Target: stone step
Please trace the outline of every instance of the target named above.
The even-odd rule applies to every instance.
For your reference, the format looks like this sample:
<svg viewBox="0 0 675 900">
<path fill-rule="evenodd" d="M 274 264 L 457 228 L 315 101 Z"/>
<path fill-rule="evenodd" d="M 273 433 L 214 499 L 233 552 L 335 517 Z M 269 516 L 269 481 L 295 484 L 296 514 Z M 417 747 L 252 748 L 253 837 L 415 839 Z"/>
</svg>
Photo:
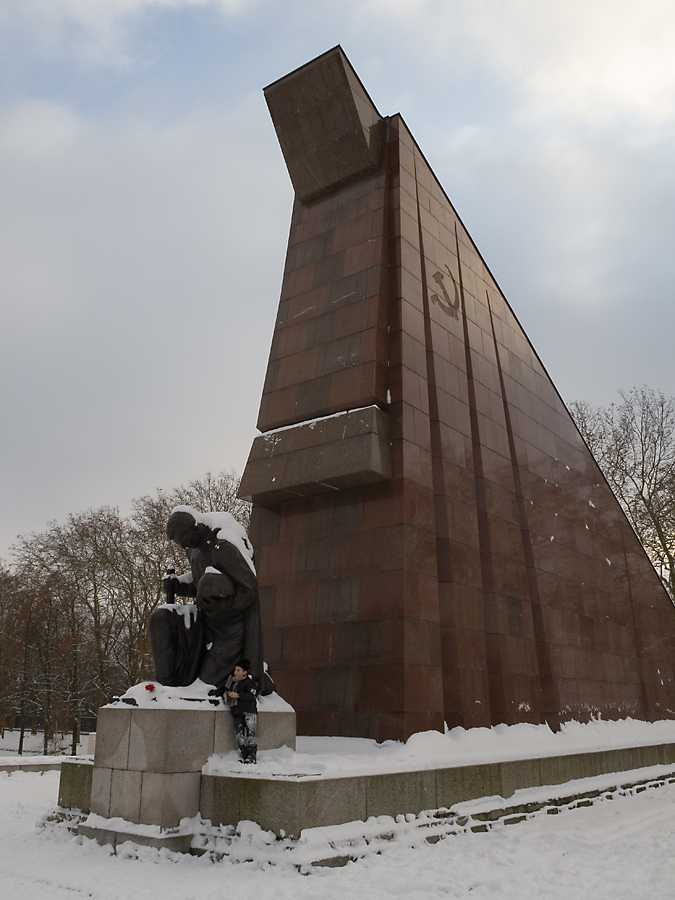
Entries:
<svg viewBox="0 0 675 900">
<path fill-rule="evenodd" d="M 495 828 L 516 825 L 540 815 L 556 815 L 675 783 L 675 765 L 670 770 L 655 777 L 640 777 L 640 771 L 626 772 L 606 780 L 606 785 L 596 788 L 597 778 L 581 779 L 570 791 L 570 785 L 552 785 L 540 790 L 538 798 L 507 803 L 502 797 L 481 798 L 455 807 L 424 811 L 417 815 L 380 816 L 361 822 L 308 830 L 298 839 L 278 837 L 271 832 L 252 831 L 250 822 L 236 827 L 214 825 L 207 820 L 196 819 L 181 828 L 167 829 L 160 836 L 137 833 L 139 826 L 120 822 L 115 829 L 107 825 L 98 828 L 85 824 L 86 816 L 61 809 L 52 814 L 48 821 L 63 823 L 69 830 L 115 848 L 125 842 L 207 856 L 214 861 L 283 863 L 291 862 L 303 873 L 317 867 L 336 867 L 371 854 L 383 852 L 394 840 L 398 846 L 418 846 L 423 843 L 433 844 L 453 836 L 469 833 L 485 833 Z"/>
</svg>

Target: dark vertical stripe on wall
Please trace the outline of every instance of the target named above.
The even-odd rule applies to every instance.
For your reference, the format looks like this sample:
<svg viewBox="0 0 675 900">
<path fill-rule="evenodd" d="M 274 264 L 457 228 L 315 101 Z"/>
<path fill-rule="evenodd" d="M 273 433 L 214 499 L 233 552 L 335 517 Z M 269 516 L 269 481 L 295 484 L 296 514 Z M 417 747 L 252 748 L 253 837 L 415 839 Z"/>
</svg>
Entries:
<svg viewBox="0 0 675 900">
<path fill-rule="evenodd" d="M 426 269 L 426 261 L 417 182 L 416 163 L 415 164 L 415 175 L 422 289 L 429 412 L 435 520 L 438 582 L 451 582 L 452 578 L 445 480 L 435 364 Z"/>
<path fill-rule="evenodd" d="M 650 710 L 648 695 L 645 682 L 643 666 L 642 649 L 642 637 L 638 632 L 635 617 L 634 601 L 630 577 L 627 554 L 624 542 L 622 538 L 622 546 L 631 615 L 631 620 L 640 686 L 640 694 L 643 707 L 643 713 L 645 721 L 654 721 L 655 716 Z"/>
<path fill-rule="evenodd" d="M 491 537 L 489 528 L 487 495 L 485 483 L 472 359 L 464 290 L 462 269 L 457 229 L 455 222 L 455 235 L 463 329 L 473 457 L 475 495 L 476 501 L 484 616 L 486 623 L 493 619 L 493 610 L 496 599 Z M 503 693 L 501 654 L 497 641 L 486 631 L 485 642 L 488 680 L 489 714 L 492 725 L 502 720 L 500 716 L 505 708 Z"/>
<path fill-rule="evenodd" d="M 556 729 L 559 727 L 559 714 L 558 694 L 552 678 L 549 647 L 545 632 L 539 587 L 537 579 L 530 531 L 527 516 L 520 469 L 517 456 L 510 411 L 492 310 L 488 290 L 486 296 L 489 313 L 500 387 L 512 469 L 517 511 L 527 575 L 527 581 L 536 649 L 538 672 L 542 698 L 544 715 L 548 724 Z"/>
</svg>

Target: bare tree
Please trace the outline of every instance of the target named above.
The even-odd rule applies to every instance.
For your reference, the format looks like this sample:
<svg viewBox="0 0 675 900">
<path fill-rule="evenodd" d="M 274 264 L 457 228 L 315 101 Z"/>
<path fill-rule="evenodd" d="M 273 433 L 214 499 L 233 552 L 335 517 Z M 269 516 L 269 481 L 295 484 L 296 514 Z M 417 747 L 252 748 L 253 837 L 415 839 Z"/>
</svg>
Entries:
<svg viewBox="0 0 675 900">
<path fill-rule="evenodd" d="M 18 725 L 20 729 L 18 753 L 23 754 L 25 728 L 32 711 L 32 692 L 31 687 L 34 664 L 34 643 L 32 639 L 34 603 L 35 598 L 22 590 L 19 577 L 3 566 L 0 579 L 0 680 L 3 728 L 6 722 L 12 730 Z"/>
<path fill-rule="evenodd" d="M 605 408 L 596 408 L 583 401 L 573 401 L 570 410 L 582 435 L 586 441 L 649 556 L 671 598 L 675 600 L 675 397 L 667 397 L 660 391 L 643 387 L 619 392 L 622 402 Z"/>
<path fill-rule="evenodd" d="M 161 586 L 163 574 L 169 566 L 185 569 L 185 552 L 166 538 L 166 522 L 173 507 L 184 503 L 202 511 L 227 510 L 247 527 L 251 505 L 236 498 L 239 479 L 233 472 L 220 472 L 169 491 L 160 490 L 134 501 L 132 515 L 123 518 L 117 509 L 104 507 L 69 516 L 63 525 L 52 521 L 43 532 L 19 536 L 13 550 L 13 567 L 0 566 L 0 728 L 6 716 L 24 728 L 30 719 L 44 728 L 44 749 L 54 746 L 56 731 L 71 730 L 73 754 L 76 750 L 82 719 L 94 716 L 98 707 L 131 685 L 153 674 L 146 623 L 150 613 L 162 601 Z"/>
<path fill-rule="evenodd" d="M 166 541 L 165 532 L 166 522 L 172 509 L 179 505 L 187 505 L 204 512 L 224 510 L 231 513 L 247 530 L 250 522 L 251 503 L 237 497 L 240 479 L 234 471 L 223 471 L 214 476 L 210 471 L 201 480 L 194 480 L 185 485 L 166 491 L 159 489 L 151 496 L 144 496 L 134 501 L 134 518 L 145 527 L 146 532 L 152 539 Z"/>
<path fill-rule="evenodd" d="M 89 642 L 93 657 L 93 667 L 89 667 L 87 682 L 99 694 L 95 706 L 109 701 L 116 685 L 111 660 L 111 648 L 115 632 L 114 605 L 112 601 L 115 587 L 110 575 L 108 563 L 115 531 L 119 525 L 119 513 L 115 509 L 105 507 L 78 514 L 71 514 L 64 525 L 52 521 L 45 532 L 20 536 L 13 552 L 24 584 L 42 585 L 48 580 L 52 591 L 57 593 L 59 600 L 59 619 L 75 622 L 78 617 L 67 612 L 77 610 L 87 618 Z"/>
</svg>

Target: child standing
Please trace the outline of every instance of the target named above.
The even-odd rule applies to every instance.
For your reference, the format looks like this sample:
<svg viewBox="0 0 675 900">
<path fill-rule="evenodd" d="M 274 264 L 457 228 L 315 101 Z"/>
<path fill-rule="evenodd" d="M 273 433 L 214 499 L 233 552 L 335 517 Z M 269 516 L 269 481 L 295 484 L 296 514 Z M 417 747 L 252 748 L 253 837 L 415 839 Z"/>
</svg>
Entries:
<svg viewBox="0 0 675 900">
<path fill-rule="evenodd" d="M 248 675 L 250 664 L 248 659 L 240 659 L 234 669 L 233 674 L 228 677 L 223 698 L 230 706 L 233 718 L 236 738 L 241 754 L 243 764 L 256 764 L 257 748 L 257 696 L 258 690 L 255 681 Z"/>
</svg>

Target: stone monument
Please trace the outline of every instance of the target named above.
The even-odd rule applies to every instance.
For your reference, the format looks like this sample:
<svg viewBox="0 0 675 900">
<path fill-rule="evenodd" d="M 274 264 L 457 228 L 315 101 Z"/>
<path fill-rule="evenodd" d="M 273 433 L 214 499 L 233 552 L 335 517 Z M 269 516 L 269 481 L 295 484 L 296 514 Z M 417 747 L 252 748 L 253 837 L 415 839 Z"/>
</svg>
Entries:
<svg viewBox="0 0 675 900">
<path fill-rule="evenodd" d="M 113 845 L 128 838 L 180 850 L 189 848 L 191 837 L 176 831 L 182 819 L 195 817 L 206 801 L 202 797 L 202 770 L 210 756 L 237 748 L 232 712 L 222 698 L 225 682 L 245 652 L 251 655 L 250 666 L 262 690 L 258 712 L 259 749 L 295 747 L 295 714 L 291 707 L 273 692 L 274 686 L 263 671 L 258 594 L 253 552 L 243 527 L 227 512 L 202 513 L 189 507 L 178 507 L 168 519 L 167 536 L 185 548 L 191 571 L 179 578 L 172 574 L 163 585 L 171 601 L 152 612 L 149 624 L 157 681 L 135 685 L 113 703 L 99 709 L 93 771 L 88 761 L 65 766 L 60 791 L 60 805 L 84 808 L 91 814 L 79 827 L 79 833 Z M 175 595 L 195 598 L 196 604 L 175 605 Z M 155 830 L 145 834 L 142 826 L 155 826 Z"/>
<path fill-rule="evenodd" d="M 400 115 L 381 116 L 339 46 L 267 87 L 265 95 L 295 192 L 283 285 L 254 442 L 239 493 L 254 503 L 251 536 L 256 552 L 266 654 L 281 694 L 296 707 L 299 733 L 402 739 L 419 730 L 533 722 L 557 727 L 562 720 L 629 716 L 651 720 L 675 715 L 673 665 L 675 610 L 647 557 L 505 297 Z"/>
<path fill-rule="evenodd" d="M 400 116 L 381 117 L 339 46 L 268 87 L 265 93 L 296 194 L 282 292 L 255 439 L 239 492 L 254 503 L 252 525 L 266 658 L 282 695 L 296 707 L 299 733 L 400 739 L 426 729 L 545 721 L 554 728 L 565 719 L 675 717 L 675 609 L 517 319 Z M 316 772 L 224 772 L 206 760 L 235 747 L 230 713 L 200 684 L 186 687 L 183 660 L 192 674 L 222 671 L 215 658 L 248 649 L 247 636 L 215 646 L 220 617 L 204 624 L 207 654 L 177 658 L 162 628 L 185 637 L 168 609 L 155 642 L 164 685 L 136 685 L 120 702 L 100 711 L 95 762 L 63 764 L 59 805 L 91 812 L 79 832 L 114 845 L 126 840 L 198 852 L 206 831 L 250 819 L 280 835 L 297 837 L 308 827 L 451 806 L 458 801 L 641 767 L 673 763 L 675 744 L 469 766 L 332 777 Z M 260 749 L 295 745 L 295 716 L 285 701 L 261 698 Z M 191 560 L 195 598 L 237 595 L 228 567 L 207 557 Z"/>
</svg>

